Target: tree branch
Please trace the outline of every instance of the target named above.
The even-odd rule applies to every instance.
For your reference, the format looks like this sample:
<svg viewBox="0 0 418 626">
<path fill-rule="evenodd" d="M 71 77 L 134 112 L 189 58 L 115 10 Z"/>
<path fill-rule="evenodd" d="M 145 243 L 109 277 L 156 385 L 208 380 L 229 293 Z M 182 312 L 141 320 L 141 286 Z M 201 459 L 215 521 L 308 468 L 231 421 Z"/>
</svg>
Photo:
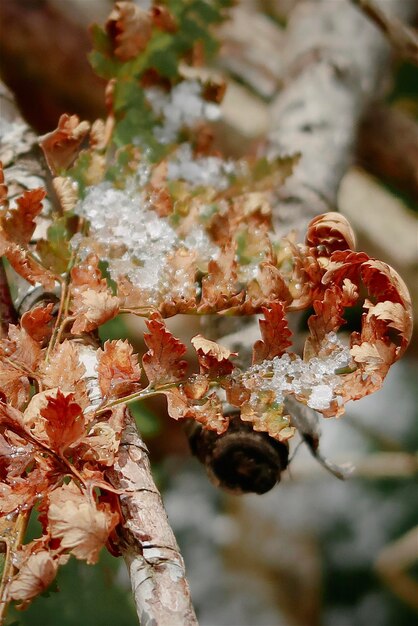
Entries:
<svg viewBox="0 0 418 626">
<path fill-rule="evenodd" d="M 361 166 L 376 176 L 390 182 L 400 190 L 409 194 L 413 199 L 418 200 L 418 125 L 413 118 L 400 110 L 383 105 L 374 105 L 368 109 L 360 125 L 356 150 L 356 157 Z"/>
<path fill-rule="evenodd" d="M 126 410 L 126 424 L 116 462 L 109 475 L 115 487 L 127 492 L 120 497 L 124 520 L 121 530 L 123 542 L 122 551 L 130 574 L 138 616 L 142 626 L 193 626 L 197 623 L 191 603 L 188 584 L 185 577 L 184 564 L 165 512 L 160 494 L 153 480 L 147 450 L 138 432 L 131 414 Z M 20 117 L 10 94 L 0 82 L 0 101 L 4 121 L 7 125 L 0 147 L 0 154 L 6 166 L 6 181 L 13 196 L 26 189 L 45 185 L 45 166 L 37 145 L 36 137 Z M 96 365 L 96 346 L 87 340 L 80 357 L 86 368 L 86 381 L 93 406 L 99 398 Z M 24 281 L 24 290 L 19 294 L 20 314 L 32 306 L 32 298 L 27 298 L 27 291 L 37 290 Z"/>
<path fill-rule="evenodd" d="M 280 231 L 287 232 L 293 227 L 303 233 L 309 220 L 319 213 L 335 209 L 338 188 L 343 175 L 352 160 L 359 121 L 366 107 L 381 89 L 382 80 L 389 61 L 390 49 L 383 37 L 352 4 L 349 0 L 334 2 L 320 0 L 316 2 L 301 2 L 290 17 L 280 61 L 286 69 L 283 88 L 271 106 L 271 137 L 272 150 L 281 154 L 301 152 L 302 156 L 293 174 L 279 194 L 275 219 Z M 384 5 L 394 16 L 404 19 L 412 18 L 416 12 L 416 3 L 412 0 L 380 0 L 379 5 Z"/>
<path fill-rule="evenodd" d="M 388 39 L 399 55 L 413 63 L 418 65 L 418 32 L 413 28 L 405 24 L 394 16 L 388 14 L 379 7 L 376 3 L 371 0 L 352 0 L 353 4 L 359 7 L 374 23 Z"/>
<path fill-rule="evenodd" d="M 0 259 L 0 339 L 6 337 L 7 335 L 9 324 L 15 324 L 17 320 L 16 312 L 11 298 L 10 291 L 3 262 Z"/>
<path fill-rule="evenodd" d="M 122 530 L 122 552 L 128 567 L 134 596 L 139 615 L 141 626 L 191 626 L 198 623 L 191 604 L 189 588 L 185 575 L 184 563 L 164 509 L 161 497 L 152 478 L 147 449 L 140 436 L 130 412 L 126 409 L 125 413 L 126 421 L 117 461 L 107 474 L 113 486 L 126 492 L 120 498 L 122 510 L 125 520 Z"/>
</svg>

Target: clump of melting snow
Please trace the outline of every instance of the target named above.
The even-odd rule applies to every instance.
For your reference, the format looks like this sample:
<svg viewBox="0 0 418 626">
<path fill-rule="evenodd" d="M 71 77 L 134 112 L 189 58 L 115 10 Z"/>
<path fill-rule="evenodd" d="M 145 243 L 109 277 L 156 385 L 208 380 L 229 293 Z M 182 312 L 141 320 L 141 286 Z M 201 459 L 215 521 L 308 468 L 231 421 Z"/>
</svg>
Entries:
<svg viewBox="0 0 418 626">
<path fill-rule="evenodd" d="M 174 180 L 181 179 L 187 182 L 193 187 L 202 186 L 210 186 L 216 189 L 224 189 L 228 187 L 229 183 L 229 176 L 235 172 L 235 164 L 232 160 L 227 161 L 215 156 L 210 156 L 194 157 L 190 144 L 182 143 L 172 156 L 168 163 L 168 180 Z"/>
<path fill-rule="evenodd" d="M 334 393 L 336 387 L 341 381 L 340 377 L 335 373 L 338 369 L 346 367 L 350 364 L 351 358 L 349 348 L 340 341 L 335 333 L 328 333 L 323 348 L 332 352 L 327 357 L 314 357 L 305 362 L 300 356 L 286 353 L 281 356 L 252 366 L 243 376 L 244 384 L 253 391 L 251 401 L 257 402 L 258 391 L 274 391 L 276 403 L 282 404 L 286 394 L 293 393 L 299 395 L 310 395 L 307 402 L 308 406 L 316 410 L 324 410 L 329 408 L 331 401 L 338 398 Z"/>
<path fill-rule="evenodd" d="M 137 189 L 133 180 L 123 190 L 114 188 L 109 182 L 104 182 L 89 188 L 83 200 L 79 202 L 75 210 L 90 222 L 89 236 L 100 248 L 102 259 L 108 262 L 110 277 L 116 281 L 124 275 L 136 286 L 147 292 L 150 306 L 158 304 L 163 297 L 181 297 L 181 288 L 172 289 L 171 268 L 167 258 L 181 248 L 196 251 L 197 261 L 206 263 L 217 255 L 218 249 L 211 241 L 203 229 L 196 224 L 192 233 L 183 240 L 179 237 L 167 218 L 160 217 Z M 90 250 L 83 244 L 83 252 L 86 256 Z M 81 242 L 75 237 L 72 244 L 78 246 Z"/>
<path fill-rule="evenodd" d="M 203 120 L 214 121 L 219 119 L 221 115 L 220 108 L 217 104 L 205 101 L 202 97 L 202 84 L 196 80 L 184 80 L 174 87 L 170 92 L 166 92 L 162 89 L 157 87 L 153 87 L 146 90 L 146 97 L 155 114 L 161 117 L 161 125 L 154 128 L 154 135 L 157 140 L 163 144 L 168 144 L 175 141 L 180 130 L 185 126 L 190 126 L 199 121 Z"/>
</svg>

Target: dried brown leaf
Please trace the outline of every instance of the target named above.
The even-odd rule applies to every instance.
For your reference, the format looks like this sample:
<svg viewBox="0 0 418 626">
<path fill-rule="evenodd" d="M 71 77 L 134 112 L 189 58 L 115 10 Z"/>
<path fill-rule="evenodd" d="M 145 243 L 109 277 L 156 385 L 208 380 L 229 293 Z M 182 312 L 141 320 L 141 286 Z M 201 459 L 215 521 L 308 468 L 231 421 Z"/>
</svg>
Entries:
<svg viewBox="0 0 418 626">
<path fill-rule="evenodd" d="M 120 61 L 128 61 L 136 57 L 140 52 L 144 50 L 151 36 L 152 30 L 152 22 L 150 13 L 131 2 L 123 1 L 115 3 L 114 7 L 106 23 L 106 29 L 112 41 L 114 54 Z"/>
<path fill-rule="evenodd" d="M 183 389 L 175 388 L 164 392 L 167 398 L 168 413 L 172 418 L 177 420 L 186 418 L 193 419 L 200 423 L 206 428 L 213 430 L 220 434 L 227 430 L 229 422 L 229 417 L 223 415 L 222 403 L 215 392 L 197 401 L 188 397 Z"/>
<path fill-rule="evenodd" d="M 52 319 L 52 312 L 54 307 L 54 303 L 48 303 L 50 304 L 37 306 L 23 314 L 21 318 L 21 326 L 32 339 L 40 344 L 51 336 L 52 330 L 50 323 Z"/>
<path fill-rule="evenodd" d="M 80 122 L 78 115 L 72 115 L 64 114 L 60 117 L 57 129 L 41 137 L 39 141 L 49 167 L 53 175 L 55 175 L 66 169 L 73 163 L 79 152 L 80 148 L 90 129 L 90 124 L 86 121 Z"/>
<path fill-rule="evenodd" d="M 108 291 L 97 291 L 94 289 L 87 289 L 80 294 L 80 298 L 73 302 L 73 313 L 75 316 L 75 321 L 71 329 L 71 333 L 75 335 L 94 330 L 107 321 L 113 318 L 118 314 L 120 307 L 120 302 L 118 297 L 114 296 Z"/>
<path fill-rule="evenodd" d="M 4 252 L 4 254 L 16 272 L 33 285 L 40 283 L 45 290 L 52 291 L 59 280 L 54 274 L 44 267 L 33 257 L 29 253 L 29 252 L 18 245 L 10 242 Z"/>
<path fill-rule="evenodd" d="M 208 267 L 208 274 L 202 279 L 202 289 L 201 300 L 199 306 L 199 311 L 213 310 L 220 311 L 243 303 L 244 293 L 239 291 L 237 283 L 237 265 L 235 253 L 235 246 L 232 245 L 222 251 L 217 260 L 210 260 Z"/>
<path fill-rule="evenodd" d="M 3 352 L 3 348 L 9 359 L 11 361 L 17 365 L 22 365 L 32 371 L 35 371 L 39 362 L 41 355 L 41 347 L 39 343 L 29 335 L 25 329 L 11 324 L 9 327 L 9 339 L 0 343 L 0 351 Z"/>
<path fill-rule="evenodd" d="M 184 377 L 187 366 L 187 362 L 180 358 L 185 355 L 186 349 L 185 345 L 177 339 L 169 332 L 164 323 L 158 314 L 154 314 L 147 322 L 147 326 L 150 332 L 144 334 L 144 341 L 149 349 L 144 355 L 142 361 L 144 370 L 151 385 L 159 385 L 180 380 Z"/>
<path fill-rule="evenodd" d="M 0 390 L 4 395 L 9 403 L 16 408 L 21 408 L 29 401 L 30 385 L 28 377 L 19 369 L 7 363 L 2 363 L 0 363 Z"/>
<path fill-rule="evenodd" d="M 54 559 L 49 552 L 45 550 L 31 554 L 22 564 L 16 576 L 12 579 L 9 590 L 10 599 L 20 603 L 19 608 L 25 608 L 30 602 L 34 598 L 47 589 L 54 579 L 56 575 L 58 567 L 58 559 Z"/>
<path fill-rule="evenodd" d="M 27 244 L 30 240 L 36 227 L 35 219 L 42 209 L 42 201 L 47 193 L 42 188 L 38 188 L 27 191 L 17 199 L 15 208 L 9 210 L 2 221 L 4 230 L 7 234 L 9 240 L 21 245 Z"/>
<path fill-rule="evenodd" d="M 52 183 L 63 211 L 70 211 L 75 208 L 79 198 L 77 183 L 69 177 L 58 176 L 53 178 Z"/>
<path fill-rule="evenodd" d="M 62 392 L 58 389 L 56 394 L 46 395 L 47 404 L 40 410 L 40 414 L 45 420 L 44 426 L 49 445 L 52 449 L 62 455 L 67 448 L 81 439 L 85 434 L 86 428 L 85 421 L 81 407 L 74 400 L 74 394 L 66 392 Z"/>
<path fill-rule="evenodd" d="M 98 376 L 100 388 L 103 397 L 117 397 L 123 395 L 127 395 L 139 389 L 138 383 L 141 376 L 141 369 L 138 363 L 138 356 L 133 354 L 133 349 L 128 341 L 116 340 L 114 341 L 106 341 L 102 350 L 98 350 Z"/>
<path fill-rule="evenodd" d="M 333 212 L 329 212 L 316 217 L 309 223 L 306 238 L 307 245 L 317 249 L 317 256 L 329 256 L 336 250 L 355 250 L 355 235 L 347 219 L 339 213 Z"/>
<path fill-rule="evenodd" d="M 272 302 L 269 308 L 263 307 L 264 318 L 259 321 L 262 339 L 257 341 L 253 347 L 253 363 L 259 363 L 266 359 L 270 360 L 277 356 L 281 356 L 292 343 L 290 340 L 292 334 L 288 326 L 285 314 L 285 308 L 283 302 Z"/>
<path fill-rule="evenodd" d="M 64 392 L 73 392 L 75 401 L 84 409 L 89 403 L 87 395 L 86 384 L 83 378 L 86 372 L 85 366 L 80 361 L 79 350 L 79 346 L 70 341 L 66 340 L 62 344 L 58 344 L 51 353 L 47 362 L 43 362 L 40 367 L 40 373 L 44 387 L 52 389 L 59 388 Z"/>
<path fill-rule="evenodd" d="M 217 378 L 226 376 L 232 372 L 234 368 L 234 364 L 229 360 L 231 356 L 237 356 L 237 353 L 232 352 L 227 348 L 213 341 L 207 339 L 199 334 L 192 338 L 191 342 L 196 351 L 200 367 L 200 373 L 206 375 L 210 378 Z"/>
<path fill-rule="evenodd" d="M 72 482 L 56 489 L 49 494 L 48 523 L 52 538 L 61 540 L 61 548 L 68 550 L 78 559 L 86 560 L 90 564 L 97 562 L 100 549 L 104 546 L 110 534 L 119 522 L 119 516 L 117 512 L 112 511 L 108 504 L 96 504 L 91 495 L 83 494 Z"/>
</svg>

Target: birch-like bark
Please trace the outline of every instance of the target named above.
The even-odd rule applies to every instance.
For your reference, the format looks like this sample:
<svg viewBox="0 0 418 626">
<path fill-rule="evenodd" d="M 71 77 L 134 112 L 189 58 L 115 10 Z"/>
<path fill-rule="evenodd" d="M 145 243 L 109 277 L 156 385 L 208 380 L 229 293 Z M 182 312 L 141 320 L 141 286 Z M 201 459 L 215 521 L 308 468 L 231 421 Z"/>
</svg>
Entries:
<svg viewBox="0 0 418 626">
<path fill-rule="evenodd" d="M 128 568 L 136 606 L 140 608 L 139 618 L 141 626 L 194 626 L 197 622 L 190 598 L 190 593 L 185 573 L 184 563 L 173 532 L 168 522 L 160 494 L 152 478 L 147 448 L 140 437 L 130 412 L 125 410 L 126 422 L 116 464 L 107 474 L 114 487 L 125 490 L 120 499 L 125 522 L 122 529 L 122 552 Z"/>
<path fill-rule="evenodd" d="M 290 18 L 280 55 L 280 65 L 285 68 L 284 85 L 271 107 L 270 136 L 273 151 L 285 154 L 300 152 L 302 156 L 293 174 L 279 192 L 275 215 L 276 227 L 284 234 L 294 227 L 303 234 L 308 223 L 316 214 L 335 209 L 339 184 L 353 158 L 358 126 L 366 107 L 382 90 L 382 81 L 387 73 L 390 56 L 390 46 L 380 31 L 348 0 L 319 0 L 302 2 L 297 5 Z M 418 11 L 415 0 L 376 0 L 375 5 L 384 9 L 386 14 L 405 20 L 411 19 Z"/>
<path fill-rule="evenodd" d="M 126 409 L 126 424 L 116 462 L 109 475 L 114 486 L 126 492 L 121 497 L 121 506 L 124 520 L 121 528 L 122 542 L 121 549 L 130 574 L 136 607 L 141 626 L 194 626 L 197 622 L 192 605 L 182 557 L 180 553 L 163 505 L 161 496 L 153 480 L 147 449 L 138 432 L 134 420 Z M 2 112 L 1 125 L 0 157 L 5 165 L 6 182 L 12 196 L 19 195 L 24 190 L 46 185 L 47 171 L 35 135 L 19 115 L 10 92 L 0 82 L 0 108 Z M 86 380 L 92 404 L 100 400 L 96 369 L 96 347 L 88 344 L 80 352 L 80 358 L 86 368 Z M 36 289 L 23 280 L 18 291 L 15 303 L 21 314 L 32 306 Z M 9 294 L 6 290 L 7 311 L 3 306 L 3 317 L 11 314 Z"/>
</svg>

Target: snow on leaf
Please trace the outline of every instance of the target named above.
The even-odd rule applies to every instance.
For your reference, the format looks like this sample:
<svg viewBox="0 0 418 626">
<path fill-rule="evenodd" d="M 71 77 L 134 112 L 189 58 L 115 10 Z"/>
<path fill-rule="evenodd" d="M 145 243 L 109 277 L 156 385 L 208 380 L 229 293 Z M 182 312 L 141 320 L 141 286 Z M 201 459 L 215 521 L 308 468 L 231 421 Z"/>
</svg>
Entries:
<svg viewBox="0 0 418 626">
<path fill-rule="evenodd" d="M 309 317 L 308 322 L 310 333 L 310 337 L 307 339 L 305 347 L 305 359 L 313 350 L 314 354 L 318 352 L 324 339 L 329 332 L 336 332 L 345 321 L 342 315 L 344 310 L 342 290 L 336 285 L 333 286 L 325 290 L 322 300 L 315 300 L 313 306 L 315 313 Z"/>
<path fill-rule="evenodd" d="M 108 291 L 101 291 L 99 292 L 94 289 L 87 289 L 81 293 L 77 301 L 77 306 L 72 308 L 75 315 L 75 321 L 71 329 L 71 333 L 76 335 L 85 332 L 90 332 L 114 317 L 118 314 L 120 306 L 120 302 L 118 297 L 114 296 Z"/>
<path fill-rule="evenodd" d="M 49 446 L 62 455 L 67 448 L 82 438 L 85 433 L 85 422 L 81 407 L 74 400 L 74 394 L 70 393 L 63 393 L 58 388 L 55 398 L 52 394 L 46 396 L 47 404 L 40 411 L 41 416 L 45 419 L 45 432 L 48 438 Z"/>
<path fill-rule="evenodd" d="M 237 279 L 237 264 L 235 256 L 235 247 L 232 245 L 222 251 L 217 260 L 210 260 L 208 267 L 208 274 L 202 279 L 202 292 L 199 310 L 204 311 L 208 309 L 215 309 L 219 311 L 227 308 L 241 304 L 244 298 L 244 292 L 238 292 Z"/>
<path fill-rule="evenodd" d="M 138 382 L 141 376 L 141 369 L 138 363 L 138 356 L 133 354 L 133 349 L 128 341 L 117 340 L 113 341 L 106 341 L 102 350 L 98 349 L 98 375 L 100 388 L 103 397 L 116 397 L 132 393 L 139 388 Z"/>
<path fill-rule="evenodd" d="M 45 339 L 49 338 L 52 332 L 52 329 L 49 323 L 52 319 L 52 313 L 54 306 L 53 302 L 46 305 L 40 305 L 33 308 L 22 315 L 21 320 L 21 326 L 31 338 L 37 342 L 42 343 Z"/>
<path fill-rule="evenodd" d="M 191 342 L 197 353 L 201 374 L 207 374 L 211 378 L 216 378 L 225 376 L 231 373 L 234 368 L 234 364 L 229 360 L 231 356 L 237 356 L 237 353 L 232 352 L 227 348 L 213 341 L 206 339 L 200 334 L 192 338 Z"/>
<path fill-rule="evenodd" d="M 269 360 L 277 356 L 281 356 L 292 343 L 290 340 L 292 334 L 288 326 L 285 314 L 284 304 L 281 302 L 273 302 L 268 307 L 263 307 L 264 319 L 260 319 L 259 323 L 262 337 L 262 340 L 258 340 L 253 347 L 253 363 L 259 363 L 265 360 Z"/>
<path fill-rule="evenodd" d="M 283 405 L 278 406 L 274 401 L 274 392 L 258 394 L 256 406 L 253 402 L 244 403 L 241 407 L 241 419 L 245 422 L 251 422 L 252 426 L 255 431 L 268 433 L 271 437 L 280 441 L 286 441 L 294 435 L 295 429 L 291 427 L 289 417 L 283 415 Z"/>
<path fill-rule="evenodd" d="M 82 143 L 86 137 L 90 129 L 90 125 L 87 121 L 80 122 L 78 115 L 72 115 L 64 114 L 60 117 L 57 129 L 40 137 L 39 143 L 43 151 L 47 162 L 52 174 L 58 174 L 61 170 L 65 170 L 73 163 L 79 152 Z"/>
<path fill-rule="evenodd" d="M 92 496 L 82 493 L 72 482 L 56 489 L 49 494 L 48 521 L 49 528 L 52 538 L 61 540 L 60 547 L 68 550 L 78 559 L 86 560 L 90 564 L 97 562 L 100 549 L 104 546 L 110 534 L 119 522 L 119 514 L 111 510 L 109 504 L 96 504 Z"/>
<path fill-rule="evenodd" d="M 186 353 L 186 346 L 171 334 L 158 314 L 153 314 L 150 320 L 147 321 L 147 326 L 150 332 L 144 334 L 144 340 L 149 350 L 143 356 L 142 361 L 144 370 L 148 378 L 150 385 L 159 385 L 180 380 L 184 377 L 187 366 L 187 362 L 180 358 Z"/>
<path fill-rule="evenodd" d="M 40 594 L 47 589 L 54 579 L 56 575 L 58 567 L 58 559 L 54 559 L 51 555 L 49 551 L 41 550 L 31 554 L 21 565 L 19 571 L 16 576 L 12 579 L 9 590 L 10 598 L 17 602 L 20 602 L 19 608 L 25 608 L 33 598 Z"/>
<path fill-rule="evenodd" d="M 122 61 L 128 61 L 134 58 L 144 50 L 151 36 L 152 28 L 152 20 L 149 12 L 142 9 L 138 6 L 131 2 L 123 1 L 115 3 L 114 7 L 106 23 L 106 29 L 111 39 L 115 56 Z"/>
</svg>

